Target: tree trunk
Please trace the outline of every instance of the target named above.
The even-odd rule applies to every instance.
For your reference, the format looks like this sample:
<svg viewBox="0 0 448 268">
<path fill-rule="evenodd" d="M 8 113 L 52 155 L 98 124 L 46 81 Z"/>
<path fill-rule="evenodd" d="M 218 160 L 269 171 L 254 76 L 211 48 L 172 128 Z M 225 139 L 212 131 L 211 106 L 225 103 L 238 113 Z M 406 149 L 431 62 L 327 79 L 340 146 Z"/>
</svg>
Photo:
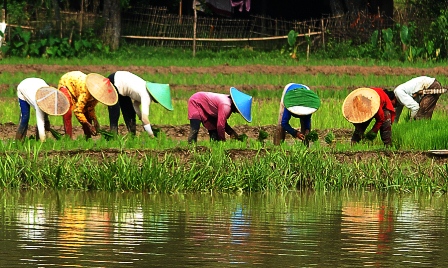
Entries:
<svg viewBox="0 0 448 268">
<path fill-rule="evenodd" d="M 105 44 L 109 46 L 113 50 L 118 50 L 121 33 L 121 9 L 120 0 L 104 0 L 103 17 L 105 21 L 105 25 L 103 37 Z"/>
<path fill-rule="evenodd" d="M 52 0 L 52 3 L 54 11 L 54 16 L 56 23 L 56 32 L 59 33 L 59 34 L 62 39 L 62 34 L 61 30 L 62 26 L 61 22 L 60 9 L 59 4 L 57 0 Z"/>
</svg>

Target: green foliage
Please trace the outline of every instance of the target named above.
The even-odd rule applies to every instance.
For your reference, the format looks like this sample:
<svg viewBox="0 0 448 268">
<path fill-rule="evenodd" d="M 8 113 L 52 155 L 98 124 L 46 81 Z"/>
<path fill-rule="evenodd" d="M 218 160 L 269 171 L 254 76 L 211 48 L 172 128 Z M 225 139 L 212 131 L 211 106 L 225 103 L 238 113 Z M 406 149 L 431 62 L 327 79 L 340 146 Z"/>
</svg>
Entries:
<svg viewBox="0 0 448 268">
<path fill-rule="evenodd" d="M 288 53 L 291 58 L 296 59 L 297 57 L 297 51 L 298 47 L 300 44 L 297 39 L 298 35 L 298 33 L 293 30 L 291 30 L 288 34 L 287 42 L 288 46 L 282 49 L 281 53 L 283 54 L 286 52 Z"/>
<path fill-rule="evenodd" d="M 239 134 L 237 138 L 235 138 L 239 141 L 243 141 L 241 142 L 247 141 L 248 137 L 246 134 L 240 134 L 240 136 Z"/>
<path fill-rule="evenodd" d="M 260 129 L 259 132 L 258 137 L 258 141 L 262 142 L 270 135 L 267 132 Z"/>
<path fill-rule="evenodd" d="M 370 132 L 366 133 L 365 138 L 370 141 L 372 141 L 376 139 L 377 135 L 377 133 L 372 131 L 368 131 Z"/>
<path fill-rule="evenodd" d="M 113 133 L 109 131 L 103 129 L 99 129 L 98 132 L 100 134 L 107 140 L 110 140 L 116 137 L 117 136 Z"/>
<path fill-rule="evenodd" d="M 310 131 L 306 136 L 305 134 L 305 140 L 309 142 L 309 141 L 314 142 L 318 140 L 318 134 L 316 130 L 314 130 Z"/>
<path fill-rule="evenodd" d="M 335 136 L 333 132 L 331 131 L 329 132 L 328 132 L 324 139 L 326 143 L 330 145 L 334 143 L 335 139 Z"/>
<path fill-rule="evenodd" d="M 51 130 L 49 130 L 54 138 L 57 140 L 59 140 L 64 136 L 52 128 L 49 129 Z"/>
<path fill-rule="evenodd" d="M 436 20 L 431 23 L 428 34 L 426 40 L 426 44 L 428 56 L 436 59 L 440 57 L 446 58 L 448 55 L 448 10 L 443 10 L 440 15 Z"/>
<path fill-rule="evenodd" d="M 77 57 L 90 54 L 94 54 L 96 52 L 107 52 L 109 51 L 108 47 L 103 46 L 102 42 L 95 38 L 70 40 L 67 38 L 61 38 L 53 36 L 38 38 L 33 38 L 31 32 L 23 29 L 20 27 L 15 27 L 12 31 L 11 36 L 8 41 L 7 44 L 1 47 L 4 56 L 33 57 L 56 58 L 68 58 Z"/>
</svg>

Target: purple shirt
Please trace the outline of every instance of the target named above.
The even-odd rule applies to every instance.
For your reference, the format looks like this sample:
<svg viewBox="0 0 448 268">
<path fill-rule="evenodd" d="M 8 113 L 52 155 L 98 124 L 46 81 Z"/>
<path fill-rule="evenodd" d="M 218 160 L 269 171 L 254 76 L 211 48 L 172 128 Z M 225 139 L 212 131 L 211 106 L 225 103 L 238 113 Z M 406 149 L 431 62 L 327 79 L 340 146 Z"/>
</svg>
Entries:
<svg viewBox="0 0 448 268">
<path fill-rule="evenodd" d="M 232 112 L 231 107 L 232 101 L 229 95 L 222 94 L 209 92 L 197 92 L 191 96 L 188 102 L 188 119 L 191 120 L 192 119 L 201 120 L 202 123 L 207 130 L 217 130 L 218 135 L 219 139 L 225 141 L 225 131 L 227 123 L 227 120 L 230 116 Z"/>
</svg>

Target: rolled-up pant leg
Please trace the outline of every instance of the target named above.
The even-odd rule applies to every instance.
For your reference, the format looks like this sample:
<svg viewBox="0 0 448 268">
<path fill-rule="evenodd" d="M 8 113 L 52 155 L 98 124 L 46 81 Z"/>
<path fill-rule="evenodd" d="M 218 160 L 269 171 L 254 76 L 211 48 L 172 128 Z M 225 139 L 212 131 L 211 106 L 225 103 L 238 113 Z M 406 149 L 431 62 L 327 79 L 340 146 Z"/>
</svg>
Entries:
<svg viewBox="0 0 448 268">
<path fill-rule="evenodd" d="M 388 146 L 392 145 L 392 127 L 391 114 L 389 110 L 384 109 L 384 114 L 386 119 L 384 123 L 381 125 L 380 130 L 380 135 L 384 145 Z"/>
<path fill-rule="evenodd" d="M 188 139 L 188 143 L 190 143 L 190 144 L 194 142 L 195 144 L 197 141 L 197 139 L 201 122 L 201 120 L 195 119 L 190 119 L 190 133 Z"/>
</svg>

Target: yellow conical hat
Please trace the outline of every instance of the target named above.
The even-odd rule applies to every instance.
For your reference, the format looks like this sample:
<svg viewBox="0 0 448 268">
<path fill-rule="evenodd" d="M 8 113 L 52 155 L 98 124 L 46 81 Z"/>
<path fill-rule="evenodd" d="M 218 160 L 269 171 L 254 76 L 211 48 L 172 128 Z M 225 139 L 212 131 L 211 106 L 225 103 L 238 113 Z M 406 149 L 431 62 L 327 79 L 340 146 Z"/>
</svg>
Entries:
<svg viewBox="0 0 448 268">
<path fill-rule="evenodd" d="M 97 100 L 102 103 L 106 105 L 111 106 L 118 102 L 118 94 L 115 88 L 108 78 L 96 73 L 89 73 L 86 78 L 86 85 L 87 89 L 92 96 Z"/>
</svg>

